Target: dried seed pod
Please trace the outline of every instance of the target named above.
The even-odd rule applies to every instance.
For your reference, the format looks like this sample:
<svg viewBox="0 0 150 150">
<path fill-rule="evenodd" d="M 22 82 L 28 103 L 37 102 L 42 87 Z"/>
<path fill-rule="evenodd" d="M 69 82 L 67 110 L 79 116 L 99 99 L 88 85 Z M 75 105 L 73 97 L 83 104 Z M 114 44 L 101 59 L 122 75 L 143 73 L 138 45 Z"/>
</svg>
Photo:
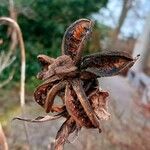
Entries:
<svg viewBox="0 0 150 150">
<path fill-rule="evenodd" d="M 110 116 L 110 115 L 107 111 L 107 101 L 106 99 L 108 96 L 109 95 L 108 92 L 100 91 L 98 88 L 98 84 L 97 80 L 92 80 L 94 81 L 85 82 L 83 86 L 85 91 L 86 91 L 86 95 L 88 96 L 88 101 L 89 101 L 91 106 L 99 120 L 107 120 Z M 71 117 L 76 121 L 77 125 L 81 126 L 79 127 L 93 128 L 97 128 L 91 121 L 85 112 L 82 105 L 77 97 L 77 96 L 72 87 L 68 84 L 65 91 L 65 102 L 66 108 Z"/>
<path fill-rule="evenodd" d="M 57 84 L 60 79 L 56 76 L 53 77 L 46 81 L 42 84 L 38 86 L 34 92 L 34 97 L 35 101 L 41 106 L 44 107 L 45 105 L 46 98 L 49 90 L 53 87 L 53 85 Z"/>
<path fill-rule="evenodd" d="M 40 56 L 39 54 L 37 58 L 38 60 L 43 66 L 52 64 L 55 60 L 55 59 L 50 57 L 46 55 L 41 54 Z"/>
<path fill-rule="evenodd" d="M 85 19 L 81 19 L 79 20 L 78 20 L 71 25 L 69 26 L 64 35 L 62 43 L 62 54 L 69 55 L 71 57 L 75 64 L 80 60 L 82 51 L 82 48 L 85 41 L 89 36 L 89 35 L 91 32 L 91 30 L 93 23 L 91 20 Z"/>
<path fill-rule="evenodd" d="M 80 127 L 84 127 L 83 126 L 87 128 L 91 128 L 95 127 L 93 125 L 86 114 L 77 97 L 75 92 L 73 90 L 71 86 L 69 85 L 67 85 L 65 92 L 65 102 L 66 108 L 71 117 L 73 118 Z"/>
<path fill-rule="evenodd" d="M 48 93 L 47 91 L 47 96 L 45 100 L 45 106 L 44 107 L 46 112 L 49 113 L 52 109 L 53 103 L 54 105 L 54 100 L 56 96 L 59 92 L 65 88 L 66 82 L 64 81 L 62 82 L 60 82 L 54 85 L 53 86 L 49 91 Z"/>
<path fill-rule="evenodd" d="M 56 119 L 62 117 L 66 118 L 66 120 L 61 127 L 58 132 L 56 137 L 55 146 L 55 150 L 62 150 L 64 145 L 67 141 L 70 134 L 82 128 L 80 127 L 93 128 L 97 128 L 101 133 L 100 120 L 107 120 L 110 115 L 107 111 L 107 102 L 108 92 L 100 91 L 98 82 L 97 77 L 110 76 L 115 75 L 119 73 L 126 68 L 130 68 L 138 58 L 133 59 L 129 54 L 122 52 L 109 52 L 107 51 L 97 54 L 86 56 L 81 59 L 82 49 L 86 40 L 90 35 L 93 23 L 91 20 L 85 19 L 80 19 L 73 23 L 66 31 L 63 38 L 62 45 L 62 55 L 55 59 L 44 55 L 39 55 L 38 58 L 42 65 L 42 71 L 38 74 L 38 78 L 45 81 L 44 83 L 37 87 L 34 93 L 34 97 L 36 102 L 44 108 L 46 112 L 56 112 L 57 115 L 41 117 L 32 120 L 18 117 L 15 119 L 32 122 L 43 122 Z M 56 95 L 61 96 L 63 103 L 62 105 L 54 105 L 54 99 Z"/>
<path fill-rule="evenodd" d="M 74 64 L 71 58 L 69 57 L 71 56 L 63 55 L 55 59 L 55 61 L 51 64 L 49 64 L 49 63 L 45 65 L 43 62 L 45 62 L 46 61 L 47 63 L 47 61 L 45 58 L 45 61 L 43 59 L 42 61 L 44 67 L 42 71 L 38 74 L 38 78 L 42 79 L 43 80 L 49 79 L 51 77 L 55 75 L 61 76 L 61 77 L 69 74 L 75 71 L 76 69 L 77 71 L 77 67 Z"/>
<path fill-rule="evenodd" d="M 87 96 L 84 90 L 82 81 L 81 80 L 76 78 L 77 79 L 75 79 L 70 82 L 73 88 L 73 89 L 77 95 L 77 97 L 79 100 L 86 114 L 92 123 L 94 127 L 98 128 L 99 129 L 100 129 L 100 125 L 97 117 L 96 117 L 93 109 L 92 106 L 91 106 Z"/>
<path fill-rule="evenodd" d="M 81 69 L 88 71 L 95 74 L 98 77 L 104 77 L 116 75 L 118 74 L 125 69 L 128 68 L 132 67 L 139 56 L 139 54 L 136 58 L 132 58 L 132 56 L 125 52 L 109 51 L 105 51 L 100 53 L 90 55 L 88 56 L 83 57 L 82 61 L 81 62 Z"/>
</svg>

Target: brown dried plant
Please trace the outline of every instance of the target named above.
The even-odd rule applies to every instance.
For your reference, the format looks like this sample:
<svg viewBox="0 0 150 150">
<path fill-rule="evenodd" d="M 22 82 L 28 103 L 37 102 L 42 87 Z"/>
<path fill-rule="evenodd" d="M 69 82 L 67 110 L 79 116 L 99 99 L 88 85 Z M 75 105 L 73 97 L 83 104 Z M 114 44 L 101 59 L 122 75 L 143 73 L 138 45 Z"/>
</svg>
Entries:
<svg viewBox="0 0 150 150">
<path fill-rule="evenodd" d="M 84 45 L 86 41 L 90 36 L 92 31 L 93 23 L 91 20 L 85 19 L 80 19 L 73 23 L 66 31 L 63 38 L 62 45 L 62 55 L 55 59 L 45 55 L 39 55 L 38 58 L 43 67 L 43 69 L 37 76 L 38 79 L 44 80 L 44 82 L 35 89 L 34 95 L 35 101 L 44 108 L 47 113 L 52 112 L 56 112 L 57 114 L 53 116 L 48 115 L 44 117 L 39 117 L 33 120 L 20 118 L 20 117 L 14 118 L 16 119 L 33 122 L 41 122 L 56 119 L 62 117 L 66 118 L 66 120 L 61 127 L 58 132 L 56 136 L 55 145 L 55 150 L 61 150 L 67 141 L 69 135 L 74 132 L 78 132 L 82 127 L 89 128 L 98 128 L 99 132 L 101 132 L 100 121 L 102 120 L 106 120 L 111 116 L 107 111 L 107 102 L 108 92 L 99 89 L 99 84 L 97 78 L 102 77 L 112 76 L 118 74 L 126 68 L 130 68 L 135 62 L 137 58 L 133 59 L 130 55 L 124 52 L 112 51 L 105 51 L 101 53 L 93 54 L 88 56 L 82 57 L 82 50 Z M 57 94 L 62 100 L 62 105 L 54 105 L 54 99 Z"/>
</svg>

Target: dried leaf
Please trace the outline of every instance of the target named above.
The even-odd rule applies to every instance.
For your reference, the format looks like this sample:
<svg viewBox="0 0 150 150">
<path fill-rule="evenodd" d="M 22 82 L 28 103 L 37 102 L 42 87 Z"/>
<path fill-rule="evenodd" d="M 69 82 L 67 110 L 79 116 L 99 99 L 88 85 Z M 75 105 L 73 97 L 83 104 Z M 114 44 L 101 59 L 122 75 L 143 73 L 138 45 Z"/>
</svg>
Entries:
<svg viewBox="0 0 150 150">
<path fill-rule="evenodd" d="M 81 62 L 81 69 L 88 71 L 95 74 L 98 77 L 104 77 L 116 75 L 118 74 L 125 69 L 128 68 L 132 67 L 135 62 L 137 59 L 139 55 L 135 59 L 127 53 L 123 52 L 111 51 L 103 51 L 105 52 L 90 55 L 88 56 L 83 57 L 82 61 Z"/>
<path fill-rule="evenodd" d="M 45 122 L 58 119 L 58 118 L 63 117 L 61 115 L 49 116 L 51 115 L 47 115 L 43 117 L 41 116 L 40 116 L 34 119 L 27 119 L 20 117 L 16 117 L 12 119 L 14 120 L 18 120 L 30 122 L 37 123 Z"/>
<path fill-rule="evenodd" d="M 100 91 L 98 88 L 94 90 L 94 92 L 93 90 L 89 96 L 89 100 L 91 104 L 93 109 L 94 109 L 94 111 L 99 119 L 102 120 L 108 120 L 110 117 L 110 115 L 107 111 L 107 98 L 109 95 L 109 93 L 104 91 Z"/>
</svg>

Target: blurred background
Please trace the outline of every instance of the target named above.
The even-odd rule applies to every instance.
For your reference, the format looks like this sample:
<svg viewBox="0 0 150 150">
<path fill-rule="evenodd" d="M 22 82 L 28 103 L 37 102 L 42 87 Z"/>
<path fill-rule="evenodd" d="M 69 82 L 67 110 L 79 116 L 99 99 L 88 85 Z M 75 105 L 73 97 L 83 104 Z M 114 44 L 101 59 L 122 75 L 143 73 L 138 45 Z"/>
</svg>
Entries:
<svg viewBox="0 0 150 150">
<path fill-rule="evenodd" d="M 137 53 L 141 55 L 136 63 L 131 70 L 126 70 L 119 76 L 108 78 L 103 78 L 99 79 L 100 85 L 103 90 L 107 90 L 110 94 L 109 101 L 109 112 L 112 114 L 110 120 L 101 123 L 103 132 L 100 134 L 95 130 L 91 130 L 83 129 L 80 133 L 78 138 L 73 142 L 65 145 L 65 149 L 82 150 L 131 150 L 135 149 L 140 150 L 146 150 L 150 149 L 149 139 L 150 139 L 150 0 L 29 0 L 0 0 L 0 17 L 5 16 L 9 17 L 17 21 L 22 31 L 26 52 L 26 60 L 25 103 L 25 116 L 32 118 L 44 114 L 44 110 L 33 100 L 33 95 L 34 89 L 41 83 L 35 78 L 40 69 L 37 59 L 37 54 L 45 54 L 55 58 L 61 54 L 61 44 L 63 35 L 67 27 L 76 20 L 82 18 L 88 18 L 94 20 L 95 24 L 91 38 L 84 49 L 84 54 L 99 52 L 103 50 L 113 50 L 126 51 L 136 57 Z M 10 150 L 44 150 L 50 147 L 49 143 L 53 142 L 57 131 L 64 120 L 62 119 L 50 122 L 38 124 L 26 123 L 26 131 L 23 123 L 19 121 L 11 121 L 13 117 L 20 115 L 21 111 L 19 96 L 20 84 L 20 71 L 21 59 L 16 30 L 10 26 L 0 25 L 0 122 L 2 129 L 0 126 L 0 149 L 7 149 L 7 144 Z M 5 139 L 8 142 L 4 146 Z"/>
</svg>

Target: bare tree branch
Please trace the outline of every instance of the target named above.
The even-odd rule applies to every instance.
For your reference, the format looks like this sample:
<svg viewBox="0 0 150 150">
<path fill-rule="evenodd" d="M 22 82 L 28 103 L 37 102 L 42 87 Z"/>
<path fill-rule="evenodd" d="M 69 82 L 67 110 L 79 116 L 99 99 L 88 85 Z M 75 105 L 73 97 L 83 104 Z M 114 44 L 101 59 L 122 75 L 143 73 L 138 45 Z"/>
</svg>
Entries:
<svg viewBox="0 0 150 150">
<path fill-rule="evenodd" d="M 121 28 L 122 27 L 127 16 L 128 12 L 132 7 L 133 5 L 133 1 L 135 0 L 123 0 L 123 5 L 120 15 L 117 26 L 116 27 L 113 32 L 112 37 L 112 43 L 116 42 L 117 39 L 120 32 Z"/>
</svg>

